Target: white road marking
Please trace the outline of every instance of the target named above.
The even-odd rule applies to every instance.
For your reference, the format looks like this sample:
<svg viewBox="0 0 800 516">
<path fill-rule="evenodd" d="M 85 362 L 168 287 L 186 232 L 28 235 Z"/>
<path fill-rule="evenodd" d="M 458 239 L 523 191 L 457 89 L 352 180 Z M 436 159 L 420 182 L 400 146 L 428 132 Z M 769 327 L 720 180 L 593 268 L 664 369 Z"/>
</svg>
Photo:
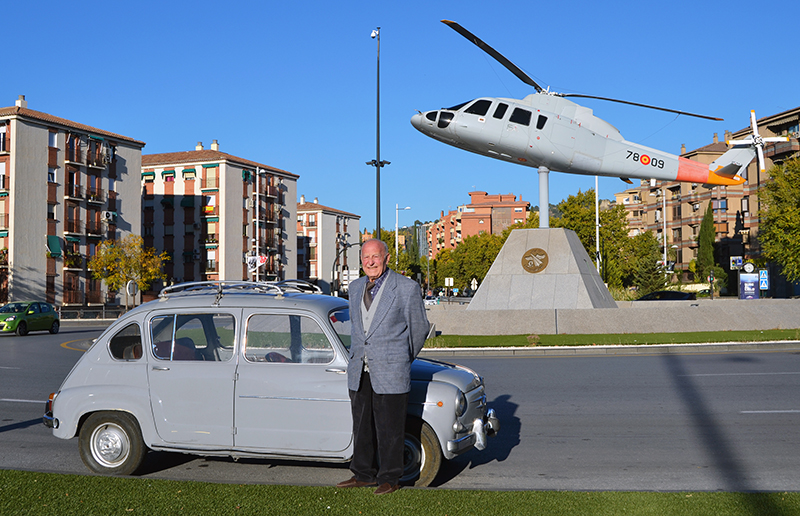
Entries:
<svg viewBox="0 0 800 516">
<path fill-rule="evenodd" d="M 45 400 L 32 400 L 14 399 L 10 399 L 0 398 L 0 402 L 4 402 L 25 403 L 32 403 L 41 404 L 45 403 Z"/>
</svg>

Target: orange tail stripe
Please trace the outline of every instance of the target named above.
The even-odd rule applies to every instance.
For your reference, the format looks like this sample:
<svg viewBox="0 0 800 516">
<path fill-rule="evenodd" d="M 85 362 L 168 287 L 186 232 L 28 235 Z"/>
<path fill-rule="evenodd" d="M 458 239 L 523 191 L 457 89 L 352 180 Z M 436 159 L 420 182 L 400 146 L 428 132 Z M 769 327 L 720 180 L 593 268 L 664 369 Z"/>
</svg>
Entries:
<svg viewBox="0 0 800 516">
<path fill-rule="evenodd" d="M 685 158 L 679 157 L 679 164 L 676 179 L 679 181 L 692 182 L 706 184 L 709 179 L 709 169 L 707 165 L 691 160 Z"/>
</svg>

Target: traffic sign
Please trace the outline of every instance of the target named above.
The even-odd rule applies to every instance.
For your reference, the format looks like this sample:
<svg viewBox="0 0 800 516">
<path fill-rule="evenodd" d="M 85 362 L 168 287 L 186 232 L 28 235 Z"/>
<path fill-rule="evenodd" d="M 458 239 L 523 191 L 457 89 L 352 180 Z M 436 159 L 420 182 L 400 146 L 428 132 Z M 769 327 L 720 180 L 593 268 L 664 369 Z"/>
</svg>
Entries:
<svg viewBox="0 0 800 516">
<path fill-rule="evenodd" d="M 760 290 L 769 290 L 769 276 L 768 269 L 759 269 L 759 286 Z"/>
</svg>

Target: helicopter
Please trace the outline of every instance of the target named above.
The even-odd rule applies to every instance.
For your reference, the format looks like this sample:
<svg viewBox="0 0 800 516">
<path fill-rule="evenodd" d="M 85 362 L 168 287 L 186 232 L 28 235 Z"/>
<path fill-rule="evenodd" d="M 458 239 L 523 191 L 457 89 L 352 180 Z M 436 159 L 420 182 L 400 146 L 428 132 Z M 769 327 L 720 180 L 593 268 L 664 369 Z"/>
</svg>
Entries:
<svg viewBox="0 0 800 516">
<path fill-rule="evenodd" d="M 452 146 L 492 158 L 539 169 L 540 206 L 549 206 L 548 175 L 551 170 L 574 174 L 617 177 L 630 184 L 630 178 L 697 183 L 707 185 L 739 185 L 744 183 L 746 166 L 757 156 L 762 171 L 764 167 L 763 147 L 765 142 L 783 141 L 787 138 L 764 138 L 759 135 L 754 112 L 751 111 L 751 135 L 742 140 L 728 142 L 730 149 L 709 165 L 625 140 L 615 126 L 593 115 L 593 110 L 571 101 L 567 97 L 598 99 L 717 121 L 723 119 L 628 101 L 590 95 L 557 93 L 544 88 L 496 50 L 454 21 L 442 21 L 491 56 L 526 84 L 531 86 L 537 91 L 521 99 L 483 97 L 448 108 L 416 113 L 411 120 L 412 125 L 425 135 Z M 540 213 L 540 227 L 548 227 L 547 213 Z"/>
</svg>

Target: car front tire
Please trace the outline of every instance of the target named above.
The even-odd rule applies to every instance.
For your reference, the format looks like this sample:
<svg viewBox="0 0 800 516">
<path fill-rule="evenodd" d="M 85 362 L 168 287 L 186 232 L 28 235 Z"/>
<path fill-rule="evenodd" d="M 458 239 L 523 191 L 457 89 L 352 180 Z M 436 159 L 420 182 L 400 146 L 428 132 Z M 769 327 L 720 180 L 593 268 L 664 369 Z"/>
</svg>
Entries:
<svg viewBox="0 0 800 516">
<path fill-rule="evenodd" d="M 79 439 L 79 449 L 81 458 L 88 469 L 95 473 L 106 475 L 129 475 L 135 472 L 143 461 L 146 451 L 146 447 L 143 441 L 140 428 L 137 421 L 131 414 L 124 412 L 99 412 L 90 416 L 81 428 Z"/>
<path fill-rule="evenodd" d="M 28 330 L 26 322 L 22 321 L 18 324 L 16 331 L 17 335 L 21 336 L 25 336 L 28 334 Z"/>
<path fill-rule="evenodd" d="M 437 436 L 431 427 L 427 423 L 415 418 L 407 421 L 406 427 L 404 451 L 404 471 L 400 483 L 411 484 L 421 487 L 425 487 L 431 484 L 437 475 L 441 466 L 443 457 Z"/>
</svg>

